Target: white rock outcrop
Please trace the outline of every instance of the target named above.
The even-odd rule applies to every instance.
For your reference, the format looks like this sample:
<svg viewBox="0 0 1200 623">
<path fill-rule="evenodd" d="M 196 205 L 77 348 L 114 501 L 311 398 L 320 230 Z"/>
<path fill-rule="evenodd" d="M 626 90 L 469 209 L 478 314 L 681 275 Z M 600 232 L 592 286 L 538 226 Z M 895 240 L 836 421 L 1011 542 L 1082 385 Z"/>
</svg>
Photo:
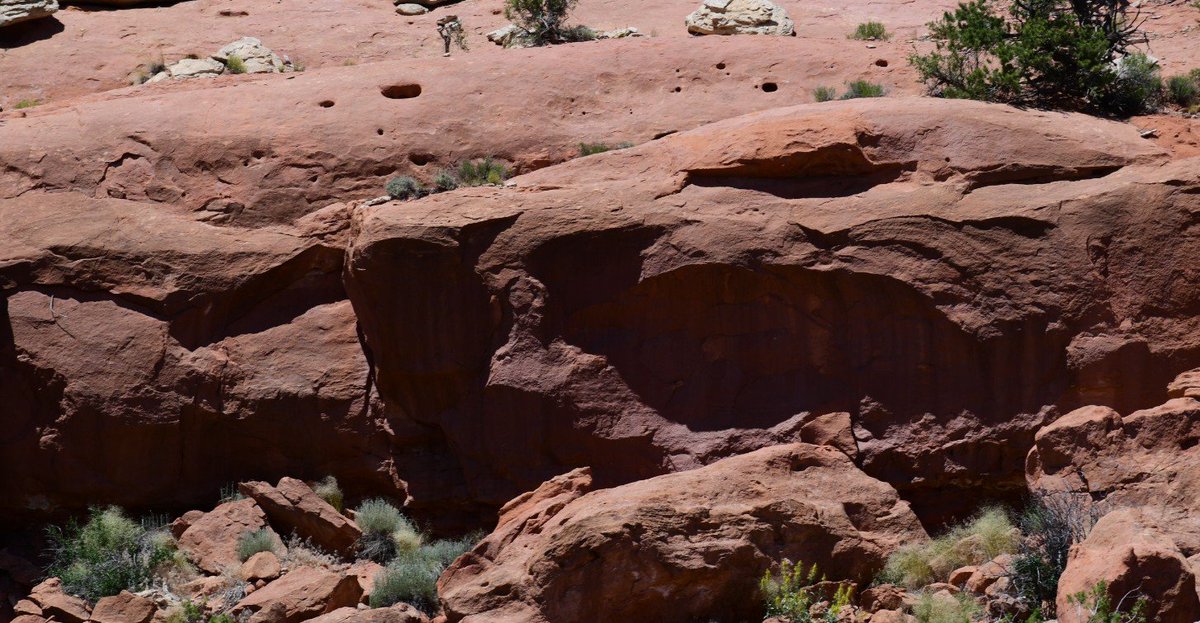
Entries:
<svg viewBox="0 0 1200 623">
<path fill-rule="evenodd" d="M 727 35 L 744 34 L 790 36 L 795 36 L 794 23 L 783 8 L 769 0 L 705 0 L 701 6 L 685 19 L 689 33 L 700 35 Z"/>
</svg>

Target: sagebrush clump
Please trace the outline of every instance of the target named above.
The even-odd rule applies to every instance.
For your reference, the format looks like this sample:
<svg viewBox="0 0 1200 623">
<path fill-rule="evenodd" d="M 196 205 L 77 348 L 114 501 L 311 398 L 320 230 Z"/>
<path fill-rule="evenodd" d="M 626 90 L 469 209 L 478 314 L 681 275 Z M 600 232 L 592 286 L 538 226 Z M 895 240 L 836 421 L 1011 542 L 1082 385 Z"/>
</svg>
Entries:
<svg viewBox="0 0 1200 623">
<path fill-rule="evenodd" d="M 401 512 L 384 499 L 372 499 L 363 502 L 355 511 L 356 522 L 362 531 L 358 546 L 359 556 L 381 563 L 386 563 L 401 554 L 412 552 L 420 548 L 424 542 L 423 536 Z"/>
<path fill-rule="evenodd" d="M 881 97 L 885 95 L 884 89 L 881 85 L 862 80 L 850 82 L 847 86 L 847 91 L 842 95 L 840 99 L 845 100 L 861 98 Z"/>
<path fill-rule="evenodd" d="M 243 74 L 247 73 L 247 68 L 243 59 L 239 56 L 235 54 L 229 54 L 225 62 L 226 70 L 232 74 Z"/>
<path fill-rule="evenodd" d="M 812 93 L 815 101 L 818 102 L 825 102 L 837 99 L 837 88 L 821 86 L 814 89 Z"/>
<path fill-rule="evenodd" d="M 1015 527 L 1003 509 L 993 508 L 984 511 L 968 522 L 952 529 L 944 535 L 925 543 L 909 545 L 901 548 L 890 556 L 880 577 L 882 581 L 917 589 L 934 582 L 945 581 L 951 571 L 964 566 L 982 564 L 1001 554 L 1015 553 L 1020 543 L 1020 532 Z"/>
<path fill-rule="evenodd" d="M 176 549 L 169 533 L 159 527 L 143 525 L 130 519 L 117 507 L 91 509 L 88 520 L 82 525 L 72 522 L 63 527 L 50 527 L 47 532 L 50 562 L 47 573 L 60 578 L 66 591 L 94 602 L 101 597 L 116 595 L 123 590 L 138 591 L 148 587 L 156 570 L 174 561 Z"/>
<path fill-rule="evenodd" d="M 418 181 L 411 177 L 405 176 L 402 176 L 391 179 L 386 186 L 386 191 L 389 197 L 394 200 L 407 200 L 419 198 L 427 194 L 424 188 Z"/>
<path fill-rule="evenodd" d="M 328 476 L 313 485 L 313 490 L 316 495 L 340 512 L 343 510 L 344 496 L 336 478 L 332 476 Z"/>
<path fill-rule="evenodd" d="M 368 604 L 373 608 L 382 608 L 403 602 L 410 603 L 428 614 L 435 614 L 438 604 L 436 580 L 453 561 L 471 548 L 472 544 L 469 538 L 436 541 L 408 551 L 401 551 L 375 578 Z"/>
<path fill-rule="evenodd" d="M 240 561 L 245 561 L 255 554 L 262 552 L 275 552 L 277 548 L 276 537 L 271 530 L 265 528 L 257 530 L 244 532 L 238 539 L 237 544 L 237 554 Z"/>
<path fill-rule="evenodd" d="M 859 24 L 849 38 L 860 40 L 869 40 L 880 41 L 889 39 L 890 37 L 884 24 L 874 21 Z"/>
<path fill-rule="evenodd" d="M 501 185 L 510 176 L 510 172 L 504 165 L 497 162 L 490 156 L 480 160 L 472 161 L 468 160 L 461 163 L 458 168 L 458 180 L 461 185 L 470 187 L 488 185 Z"/>
</svg>

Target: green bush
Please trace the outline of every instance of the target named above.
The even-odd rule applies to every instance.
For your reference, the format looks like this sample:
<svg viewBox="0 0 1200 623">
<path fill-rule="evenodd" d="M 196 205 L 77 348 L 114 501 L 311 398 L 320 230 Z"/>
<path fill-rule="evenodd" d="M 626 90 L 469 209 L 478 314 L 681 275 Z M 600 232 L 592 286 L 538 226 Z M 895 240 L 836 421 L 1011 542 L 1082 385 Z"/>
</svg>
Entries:
<svg viewBox="0 0 1200 623">
<path fill-rule="evenodd" d="M 630 148 L 634 144 L 627 142 L 620 143 L 614 146 L 603 143 L 588 143 L 584 142 L 579 144 L 579 153 L 580 157 L 584 157 L 610 151 Z"/>
<path fill-rule="evenodd" d="M 470 544 L 461 540 L 438 541 L 411 551 L 400 552 L 376 577 L 369 601 L 371 608 L 383 608 L 402 602 L 409 603 L 430 614 L 436 613 L 438 603 L 436 587 L 437 579 L 451 562 L 470 548 Z"/>
<path fill-rule="evenodd" d="M 391 179 L 386 186 L 386 192 L 391 199 L 398 200 L 403 200 L 416 199 L 425 195 L 426 191 L 418 181 L 411 177 L 405 176 L 402 176 Z"/>
<path fill-rule="evenodd" d="M 247 72 L 247 68 L 243 59 L 239 56 L 235 54 L 229 54 L 225 63 L 227 71 L 232 74 L 244 74 Z"/>
<path fill-rule="evenodd" d="M 508 19 L 525 31 L 524 38 L 531 45 L 538 46 L 594 39 L 596 34 L 585 27 L 567 27 L 565 23 L 568 14 L 575 6 L 578 0 L 506 0 L 505 14 Z"/>
<path fill-rule="evenodd" d="M 816 102 L 825 102 L 837 99 L 837 91 L 835 88 L 822 86 L 813 90 L 813 96 Z"/>
<path fill-rule="evenodd" d="M 882 97 L 884 94 L 883 86 L 862 80 L 858 80 L 848 84 L 846 93 L 842 95 L 840 99 L 845 100 L 860 98 Z"/>
<path fill-rule="evenodd" d="M 1108 593 L 1108 587 L 1106 582 L 1102 580 L 1092 587 L 1091 591 L 1082 591 L 1068 597 L 1068 602 L 1082 614 L 1087 617 L 1087 623 L 1147 623 L 1146 611 L 1148 606 L 1147 598 L 1140 596 L 1136 597 L 1134 603 L 1126 605 L 1125 601 L 1128 596 L 1114 606 Z"/>
<path fill-rule="evenodd" d="M 332 476 L 329 476 L 317 482 L 313 488 L 314 493 L 320 498 L 335 508 L 339 512 L 343 511 L 344 497 L 337 480 Z"/>
<path fill-rule="evenodd" d="M 47 570 L 48 574 L 61 578 L 65 591 L 93 602 L 102 597 L 116 595 L 123 590 L 138 591 L 147 588 L 157 568 L 172 561 L 175 551 L 174 544 L 169 535 L 159 530 L 150 530 L 126 517 L 120 509 L 112 507 L 105 509 L 93 508 L 87 522 L 81 526 L 73 521 L 64 527 L 50 527 L 47 532 L 51 562 Z"/>
<path fill-rule="evenodd" d="M 408 523 L 399 510 L 385 500 L 376 498 L 367 500 L 361 503 L 355 511 L 355 522 L 364 533 L 390 534 Z"/>
<path fill-rule="evenodd" d="M 481 160 L 475 161 L 464 161 L 459 165 L 458 176 L 460 185 L 470 187 L 488 185 L 499 185 L 509 178 L 510 171 L 501 164 L 496 162 L 490 156 Z"/>
<path fill-rule="evenodd" d="M 179 604 L 177 608 L 172 609 L 166 616 L 166 623 L 204 623 L 205 619 L 205 608 L 203 604 L 198 604 L 188 599 L 186 599 Z"/>
<path fill-rule="evenodd" d="M 1130 59 L 1129 48 L 1142 37 L 1137 30 L 1138 23 L 1125 14 L 1125 6 L 1115 0 L 1034 0 L 1012 3 L 1007 15 L 998 12 L 989 0 L 976 0 L 961 5 L 928 26 L 937 49 L 925 55 L 915 54 L 909 58 L 932 95 L 1123 115 L 1139 113 L 1154 106 L 1153 77 L 1141 58 Z"/>
<path fill-rule="evenodd" d="M 1012 566 L 1011 584 L 1017 596 L 1031 605 L 1047 604 L 1047 615 L 1054 616 L 1058 582 L 1065 568 L 1071 547 L 1084 539 L 1104 512 L 1104 508 L 1085 497 L 1063 492 L 1038 494 L 1031 500 L 1020 519 L 1020 529 L 1024 536 Z"/>
<path fill-rule="evenodd" d="M 14 105 L 14 109 L 26 109 L 38 106 L 41 102 L 36 99 L 25 99 L 19 101 Z"/>
<path fill-rule="evenodd" d="M 929 542 L 902 547 L 890 556 L 880 577 L 881 581 L 901 585 L 911 589 L 921 588 L 931 583 L 946 580 L 950 572 L 963 566 L 983 564 L 1001 554 L 1015 553 L 1020 545 L 1020 534 L 1002 509 L 986 509 L 969 522 L 951 529 L 948 533 Z"/>
<path fill-rule="evenodd" d="M 919 623 L 971 623 L 973 618 L 980 610 L 977 604 L 966 594 L 959 594 L 952 597 L 937 596 L 927 593 L 922 593 L 913 609 L 913 613 Z"/>
<path fill-rule="evenodd" d="M 435 189 L 439 192 L 444 192 L 454 190 L 458 188 L 458 181 L 454 174 L 448 171 L 442 171 L 435 177 L 434 184 Z"/>
<path fill-rule="evenodd" d="M 765 616 L 770 617 L 781 617 L 793 623 L 810 623 L 814 621 L 809 610 L 819 598 L 811 593 L 811 586 L 826 579 L 819 574 L 817 564 L 806 570 L 803 563 L 793 564 L 789 559 L 784 559 L 777 574 L 765 571 L 759 582 L 759 590 L 764 600 Z M 832 623 L 836 621 L 841 610 L 849 604 L 853 595 L 853 587 L 844 583 L 836 591 L 832 602 L 824 612 L 823 620 Z"/>
<path fill-rule="evenodd" d="M 420 533 L 399 510 L 383 499 L 372 499 L 364 502 L 356 509 L 355 516 L 356 521 L 363 533 L 358 544 L 359 556 L 381 563 L 385 563 L 403 553 L 408 553 L 418 549 L 423 545 L 424 539 Z"/>
<path fill-rule="evenodd" d="M 255 531 L 246 531 L 238 538 L 237 545 L 237 554 L 240 561 L 245 561 L 255 554 L 262 552 L 275 552 L 277 548 L 276 545 L 276 537 L 270 529 L 263 528 Z"/>
<path fill-rule="evenodd" d="M 871 21 L 859 24 L 849 38 L 860 40 L 886 40 L 890 38 L 890 34 L 888 34 L 885 25 L 879 22 Z"/>
<path fill-rule="evenodd" d="M 1173 104 L 1180 107 L 1186 108 L 1196 103 L 1200 97 L 1200 84 L 1190 76 L 1186 75 L 1172 76 L 1167 82 L 1167 99 Z"/>
</svg>

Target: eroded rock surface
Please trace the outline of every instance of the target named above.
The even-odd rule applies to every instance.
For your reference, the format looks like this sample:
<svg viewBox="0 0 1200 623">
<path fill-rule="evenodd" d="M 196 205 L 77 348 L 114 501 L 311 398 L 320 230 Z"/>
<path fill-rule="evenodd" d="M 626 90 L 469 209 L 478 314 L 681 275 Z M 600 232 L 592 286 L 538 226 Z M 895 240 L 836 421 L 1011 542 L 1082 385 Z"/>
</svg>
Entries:
<svg viewBox="0 0 1200 623">
<path fill-rule="evenodd" d="M 916 517 L 890 486 L 866 476 L 843 454 L 831 447 L 798 444 L 767 448 L 697 469 L 588 493 L 589 474 L 579 470 L 549 482 L 505 508 L 498 529 L 450 567 L 438 582 L 448 621 L 553 622 L 747 620 L 761 607 L 743 596 L 753 594 L 761 572 L 783 557 L 817 564 L 831 578 L 868 582 L 898 546 L 927 538 Z"/>
</svg>

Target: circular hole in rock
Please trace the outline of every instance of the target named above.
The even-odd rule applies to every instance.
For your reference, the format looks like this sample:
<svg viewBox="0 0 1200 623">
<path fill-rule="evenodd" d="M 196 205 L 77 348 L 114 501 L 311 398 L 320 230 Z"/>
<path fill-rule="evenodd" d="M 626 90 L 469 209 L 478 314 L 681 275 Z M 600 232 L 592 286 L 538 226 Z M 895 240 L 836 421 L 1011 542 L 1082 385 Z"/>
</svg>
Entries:
<svg viewBox="0 0 1200 623">
<path fill-rule="evenodd" d="M 376 131 L 377 135 L 381 136 L 384 134 L 384 130 L 382 128 L 378 128 Z"/>
<path fill-rule="evenodd" d="M 761 85 L 762 91 L 769 93 L 778 91 L 778 84 L 771 82 L 766 82 Z"/>
<path fill-rule="evenodd" d="M 716 64 L 716 68 L 719 70 L 723 70 L 726 69 L 726 64 L 723 62 Z"/>
<path fill-rule="evenodd" d="M 422 92 L 421 86 L 417 84 L 401 84 L 399 85 L 390 85 L 381 88 L 381 94 L 385 97 L 391 99 L 408 99 L 418 97 Z"/>
<path fill-rule="evenodd" d="M 886 59 L 877 59 L 874 64 L 879 67 L 888 67 L 889 63 Z"/>
<path fill-rule="evenodd" d="M 433 160 L 433 156 L 429 154 L 417 153 L 409 153 L 409 161 L 418 166 L 424 166 Z"/>
<path fill-rule="evenodd" d="M 330 108 L 334 106 L 335 102 L 331 100 L 324 100 L 319 102 L 319 106 L 323 108 Z"/>
<path fill-rule="evenodd" d="M 678 93 L 679 93 L 683 90 L 682 89 L 680 86 L 676 86 L 673 90 L 673 92 Z"/>
</svg>

